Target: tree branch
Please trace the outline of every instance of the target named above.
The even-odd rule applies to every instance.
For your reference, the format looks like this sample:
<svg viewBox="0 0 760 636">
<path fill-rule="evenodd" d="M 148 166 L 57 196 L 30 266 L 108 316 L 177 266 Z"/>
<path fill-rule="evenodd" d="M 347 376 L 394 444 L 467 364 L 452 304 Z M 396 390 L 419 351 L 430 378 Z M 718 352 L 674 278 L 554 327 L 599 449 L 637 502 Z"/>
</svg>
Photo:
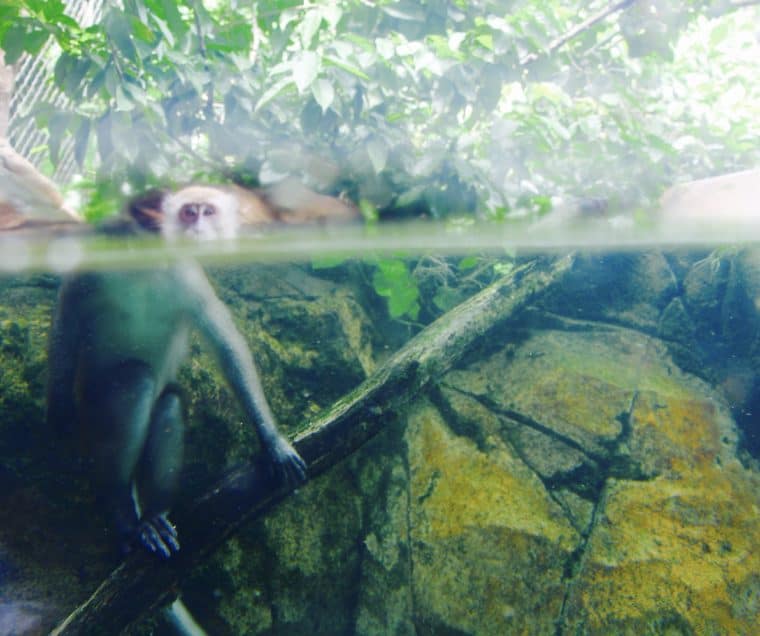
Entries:
<svg viewBox="0 0 760 636">
<path fill-rule="evenodd" d="M 199 44 L 199 51 L 204 62 L 204 70 L 208 73 L 210 72 L 208 60 L 209 60 L 205 35 L 202 27 L 198 2 L 193 3 L 194 23 Z M 213 121 L 214 89 L 214 83 L 213 79 L 208 82 L 207 87 L 206 102 L 203 111 L 207 122 Z"/>
<path fill-rule="evenodd" d="M 566 33 L 552 41 L 547 48 L 546 54 L 552 53 L 563 46 L 584 31 L 589 29 L 613 13 L 627 9 L 631 5 L 638 0 L 622 0 L 605 8 L 574 27 Z M 535 53 L 531 53 L 526 56 L 520 61 L 520 65 L 527 65 L 537 60 L 543 54 Z"/>
<path fill-rule="evenodd" d="M 709 17 L 719 17 L 740 9 L 760 5 L 760 0 L 721 0 L 712 6 L 711 6 L 708 13 Z"/>
<path fill-rule="evenodd" d="M 307 463 L 311 478 L 321 474 L 355 451 L 392 422 L 399 407 L 414 398 L 422 388 L 452 368 L 467 352 L 537 298 L 556 286 L 572 266 L 573 256 L 568 256 L 554 261 L 534 261 L 515 270 L 438 319 L 412 339 L 357 388 L 338 401 L 296 438 L 294 445 Z M 262 464 L 254 463 L 230 473 L 206 494 L 195 501 L 185 514 L 175 515 L 183 538 L 183 550 L 172 560 L 163 562 L 141 551 L 132 555 L 111 574 L 85 603 L 74 611 L 52 634 L 58 636 L 81 634 L 115 634 L 150 610 L 166 604 L 175 596 L 183 578 L 244 524 L 265 513 L 289 494 L 286 489 L 273 487 Z"/>
<path fill-rule="evenodd" d="M 729 4 L 730 7 L 737 9 L 743 8 L 760 4 L 760 0 L 732 0 Z"/>
</svg>

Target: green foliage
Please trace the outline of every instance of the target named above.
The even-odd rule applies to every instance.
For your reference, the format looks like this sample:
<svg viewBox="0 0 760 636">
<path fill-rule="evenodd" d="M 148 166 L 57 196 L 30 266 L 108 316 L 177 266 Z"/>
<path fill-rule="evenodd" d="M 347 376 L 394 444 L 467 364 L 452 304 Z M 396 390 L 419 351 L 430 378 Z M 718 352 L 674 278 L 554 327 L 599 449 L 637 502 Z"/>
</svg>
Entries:
<svg viewBox="0 0 760 636">
<path fill-rule="evenodd" d="M 373 286 L 377 294 L 387 299 L 389 313 L 392 318 L 407 316 L 413 320 L 417 319 L 420 310 L 419 297 L 419 289 L 417 283 L 410 273 L 407 265 L 404 261 L 396 259 L 386 259 L 379 262 L 373 278 Z"/>
<path fill-rule="evenodd" d="M 539 216 L 550 212 L 553 198 L 602 198 L 617 206 L 643 209 L 673 182 L 760 164 L 760 84 L 756 80 L 758 7 L 737 9 L 735 3 L 703 0 L 639 0 L 627 3 L 522 0 L 426 1 L 296 0 L 107 0 L 96 24 L 82 25 L 65 14 L 63 0 L 0 0 L 0 47 L 11 64 L 24 54 L 52 56 L 53 82 L 70 100 L 67 105 L 43 104 L 27 115 L 49 133 L 49 161 L 58 163 L 63 140 L 72 139 L 91 218 L 102 216 L 123 193 L 195 178 L 271 179 L 291 173 L 334 193 L 345 189 L 371 224 L 386 215 L 502 219 L 520 215 Z M 391 315 L 415 318 L 420 310 L 418 280 L 400 260 L 379 265 L 374 287 L 388 299 Z M 438 287 L 436 307 L 447 306 L 456 296 L 450 281 Z"/>
<path fill-rule="evenodd" d="M 110 0 L 98 23 L 85 27 L 63 13 L 63 0 L 0 0 L 0 43 L 10 63 L 24 53 L 38 54 L 48 38 L 55 41 L 54 83 L 72 100 L 68 107 L 48 105 L 28 114 L 50 133 L 50 157 L 55 164 L 63 138 L 74 138 L 77 160 L 91 183 L 114 179 L 137 188 L 207 173 L 296 174 L 333 189 L 346 186 L 369 213 L 390 208 L 441 217 L 471 213 L 498 219 L 520 211 L 544 214 L 551 195 L 608 197 L 641 202 L 677 178 L 752 165 L 758 161 L 758 86 L 752 75 L 754 9 L 715 17 L 722 4 L 695 0 L 646 0 L 633 2 L 562 41 L 562 37 L 607 5 L 600 3 L 477 0 L 473 2 L 365 2 L 354 0 L 323 2 L 207 0 Z M 746 40 L 748 56 L 736 58 Z"/>
</svg>

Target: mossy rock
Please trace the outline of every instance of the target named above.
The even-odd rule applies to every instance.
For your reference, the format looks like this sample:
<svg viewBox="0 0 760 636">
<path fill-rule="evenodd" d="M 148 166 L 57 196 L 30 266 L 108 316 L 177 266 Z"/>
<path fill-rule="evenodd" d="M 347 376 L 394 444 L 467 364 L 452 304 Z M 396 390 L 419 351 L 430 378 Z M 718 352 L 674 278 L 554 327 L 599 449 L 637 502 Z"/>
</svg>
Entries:
<svg viewBox="0 0 760 636">
<path fill-rule="evenodd" d="M 448 375 L 436 400 L 440 411 L 419 405 L 412 411 L 408 433 L 411 471 L 411 553 L 416 620 L 426 633 L 527 633 L 650 634 L 753 633 L 758 617 L 760 475 L 737 460 L 737 433 L 726 402 L 704 382 L 677 369 L 660 341 L 626 329 L 587 326 L 587 331 L 546 331 L 523 334 L 516 344 Z"/>
</svg>

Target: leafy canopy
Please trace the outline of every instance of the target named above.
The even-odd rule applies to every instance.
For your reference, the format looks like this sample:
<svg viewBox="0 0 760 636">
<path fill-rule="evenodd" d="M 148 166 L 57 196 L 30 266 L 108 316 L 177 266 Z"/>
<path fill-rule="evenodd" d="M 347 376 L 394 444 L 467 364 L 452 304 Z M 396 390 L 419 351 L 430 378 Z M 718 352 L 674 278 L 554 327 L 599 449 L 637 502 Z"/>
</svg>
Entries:
<svg viewBox="0 0 760 636">
<path fill-rule="evenodd" d="M 758 45 L 754 32 L 758 9 L 732 10 L 748 2 L 689 0 L 641 0 L 615 3 L 523 0 L 360 1 L 105 0 L 100 18 L 88 27 L 67 16 L 63 0 L 0 0 L 0 44 L 10 64 L 24 53 L 39 54 L 48 40 L 54 83 L 70 100 L 66 107 L 40 104 L 28 115 L 50 134 L 49 152 L 55 165 L 63 139 L 73 139 L 76 159 L 90 183 L 121 190 L 124 183 L 137 187 L 206 174 L 271 178 L 289 172 L 334 189 L 346 188 L 376 208 L 427 212 L 435 216 L 474 213 L 499 218 L 518 208 L 546 211 L 549 195 L 596 196 L 640 200 L 677 179 L 757 164 L 760 90 L 756 75 Z"/>
<path fill-rule="evenodd" d="M 760 11 L 747 0 L 629 0 L 625 1 L 453 0 L 323 0 L 104 0 L 102 14 L 90 25 L 66 16 L 64 0 L 0 0 L 0 45 L 9 64 L 26 54 L 45 56 L 53 70 L 50 80 L 69 99 L 65 105 L 38 103 L 28 116 L 49 133 L 49 160 L 58 163 L 63 141 L 72 142 L 93 217 L 126 191 L 179 180 L 232 178 L 253 183 L 291 173 L 332 192 L 347 191 L 368 217 L 425 213 L 433 217 L 472 216 L 499 219 L 522 212 L 540 216 L 552 208 L 553 197 L 600 198 L 629 206 L 647 204 L 672 182 L 757 165 L 760 158 L 760 88 L 756 72 L 760 49 L 755 31 Z M 401 260 L 380 263 L 373 281 L 378 293 L 388 296 L 392 315 L 416 318 L 421 308 L 415 275 Z M 437 296 L 439 307 L 452 300 L 449 293 Z"/>
</svg>

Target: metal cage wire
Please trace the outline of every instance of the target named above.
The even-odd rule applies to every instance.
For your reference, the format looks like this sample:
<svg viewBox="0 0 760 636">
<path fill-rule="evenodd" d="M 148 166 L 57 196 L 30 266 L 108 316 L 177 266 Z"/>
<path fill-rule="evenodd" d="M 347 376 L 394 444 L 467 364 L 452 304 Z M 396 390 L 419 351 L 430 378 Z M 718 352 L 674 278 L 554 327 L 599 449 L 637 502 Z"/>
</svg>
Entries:
<svg viewBox="0 0 760 636">
<path fill-rule="evenodd" d="M 54 85 L 52 76 L 60 50 L 57 44 L 51 38 L 35 56 L 23 55 L 16 68 L 14 88 L 10 103 L 10 114 L 8 122 L 8 136 L 12 145 L 18 153 L 27 158 L 38 167 L 49 155 L 47 148 L 49 133 L 37 127 L 33 117 L 39 104 L 50 104 L 57 108 L 64 108 L 70 105 L 70 100 Z M 102 15 L 104 0 L 65 0 L 67 6 L 66 13 L 84 27 L 94 24 Z M 68 183 L 76 172 L 77 168 L 74 156 L 74 144 L 72 139 L 68 137 L 61 145 L 59 158 L 53 178 L 58 183 Z M 44 149 L 41 153 L 38 148 Z"/>
</svg>

